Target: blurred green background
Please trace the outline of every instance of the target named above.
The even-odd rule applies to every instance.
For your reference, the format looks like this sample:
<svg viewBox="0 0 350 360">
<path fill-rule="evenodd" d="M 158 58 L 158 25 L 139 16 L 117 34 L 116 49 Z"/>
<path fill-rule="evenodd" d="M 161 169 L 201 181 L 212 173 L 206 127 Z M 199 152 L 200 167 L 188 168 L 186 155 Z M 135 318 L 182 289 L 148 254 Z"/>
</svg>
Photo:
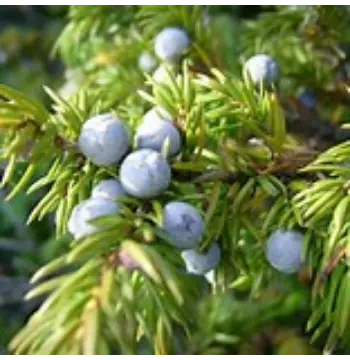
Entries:
<svg viewBox="0 0 350 360">
<path fill-rule="evenodd" d="M 40 197 L 39 193 L 29 196 L 22 194 L 9 202 L 4 201 L 9 189 L 5 188 L 0 191 L 0 353 L 6 353 L 5 348 L 9 340 L 35 308 L 37 303 L 24 303 L 23 295 L 28 289 L 28 278 L 37 268 L 55 255 L 55 251 L 59 248 L 55 241 L 50 241 L 54 235 L 53 219 L 46 219 L 28 226 L 25 221 L 31 209 Z M 67 11 L 67 6 L 0 6 L 0 82 L 11 86 L 45 102 L 49 101 L 44 96 L 42 85 L 47 84 L 55 88 L 59 87 L 62 82 L 63 65 L 58 60 L 49 55 L 53 44 L 64 24 L 64 17 Z M 6 165 L 1 164 L 1 173 Z"/>
</svg>

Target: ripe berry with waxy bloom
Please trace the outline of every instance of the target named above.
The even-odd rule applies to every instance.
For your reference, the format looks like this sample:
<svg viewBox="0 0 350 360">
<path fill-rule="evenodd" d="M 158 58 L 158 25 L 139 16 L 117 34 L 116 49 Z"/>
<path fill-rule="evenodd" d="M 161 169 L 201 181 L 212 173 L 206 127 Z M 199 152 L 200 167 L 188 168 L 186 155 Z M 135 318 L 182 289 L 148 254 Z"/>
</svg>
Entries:
<svg viewBox="0 0 350 360">
<path fill-rule="evenodd" d="M 259 54 L 254 56 L 247 60 L 247 61 L 244 65 L 243 71 L 243 75 L 250 78 L 253 83 L 258 86 L 262 83 L 263 85 L 268 86 L 272 85 L 277 80 L 279 73 L 279 69 L 277 64 L 275 60 L 271 56 L 264 54 Z"/>
<path fill-rule="evenodd" d="M 277 230 L 270 236 L 267 242 L 266 247 L 266 257 L 268 261 L 273 267 L 281 272 L 286 273 L 294 273 L 300 270 L 302 264 L 303 234 L 296 231 L 291 231 Z"/>
<path fill-rule="evenodd" d="M 145 52 L 141 54 L 138 60 L 138 64 L 140 69 L 144 72 L 148 73 L 152 71 L 156 68 L 157 64 L 157 63 L 155 59 L 150 53 L 146 52 Z"/>
<path fill-rule="evenodd" d="M 119 210 L 119 207 L 114 201 L 102 198 L 91 198 L 84 201 L 76 206 L 75 207 L 72 212 L 68 224 L 68 228 L 69 232 L 73 235 L 76 240 L 92 234 L 98 231 L 98 227 L 88 222 L 95 219 L 101 217 L 114 214 L 118 214 Z"/>
<path fill-rule="evenodd" d="M 161 60 L 169 62 L 175 62 L 179 60 L 184 52 L 188 47 L 190 43 L 189 38 L 187 34 L 183 29 L 174 27 L 169 27 L 164 29 L 156 36 L 155 41 L 155 53 Z"/>
<path fill-rule="evenodd" d="M 200 244 L 205 228 L 204 221 L 201 215 L 197 209 L 191 205 L 184 202 L 174 201 L 169 203 L 164 207 L 163 214 L 163 222 L 162 226 L 169 236 L 169 242 L 177 248 L 184 249 L 195 248 Z"/>
<path fill-rule="evenodd" d="M 194 274 L 201 275 L 205 275 L 210 271 L 214 269 L 219 265 L 221 258 L 221 251 L 218 245 L 214 243 L 204 254 L 194 249 L 182 251 L 181 255 L 185 263 L 187 271 Z"/>
<path fill-rule="evenodd" d="M 94 188 L 91 195 L 92 198 L 102 198 L 109 199 L 113 201 L 117 201 L 120 197 L 127 195 L 124 189 L 119 181 L 114 179 L 107 179 L 109 180 L 104 180 L 98 183 Z"/>
<path fill-rule="evenodd" d="M 179 152 L 181 145 L 181 138 L 178 130 L 172 122 L 172 118 L 163 109 L 159 109 L 155 107 L 146 113 L 141 124 L 137 130 L 135 137 L 137 148 L 147 148 L 159 151 L 161 151 L 166 140 L 169 141 L 169 155 L 175 155 Z"/>
<path fill-rule="evenodd" d="M 82 153 L 95 164 L 108 166 L 118 163 L 126 153 L 129 147 L 130 143 L 129 135 L 122 121 L 109 113 L 107 114 L 98 115 L 87 120 L 82 127 L 78 142 L 79 148 Z"/>
<path fill-rule="evenodd" d="M 123 187 L 129 195 L 139 198 L 151 198 L 160 194 L 169 187 L 171 179 L 171 169 L 168 163 L 160 153 L 150 149 L 141 149 L 129 154 L 125 159 L 121 165 L 120 172 L 120 180 Z"/>
</svg>

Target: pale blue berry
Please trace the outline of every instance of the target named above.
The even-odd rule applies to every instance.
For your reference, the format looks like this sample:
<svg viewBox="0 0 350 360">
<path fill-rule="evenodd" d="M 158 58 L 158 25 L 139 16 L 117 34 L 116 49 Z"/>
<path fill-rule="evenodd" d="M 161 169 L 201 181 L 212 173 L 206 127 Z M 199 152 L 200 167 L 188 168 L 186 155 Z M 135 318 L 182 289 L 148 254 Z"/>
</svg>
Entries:
<svg viewBox="0 0 350 360">
<path fill-rule="evenodd" d="M 150 53 L 146 52 L 145 52 L 141 54 L 138 60 L 138 64 L 140 69 L 144 72 L 148 73 L 152 71 L 156 68 L 157 64 L 157 63 L 155 59 Z"/>
<path fill-rule="evenodd" d="M 166 120 L 171 121 L 173 121 L 173 118 L 170 113 L 163 108 L 158 106 L 155 106 L 145 114 L 143 118 L 143 122 L 146 122 L 154 120 L 154 118 Z"/>
<path fill-rule="evenodd" d="M 124 189 L 119 181 L 114 179 L 107 179 L 109 180 L 104 180 L 98 183 L 94 188 L 91 195 L 92 198 L 103 198 L 108 199 L 113 201 L 117 201 L 119 198 L 126 195 L 126 193 Z"/>
<path fill-rule="evenodd" d="M 166 160 L 162 157 L 160 153 L 150 149 L 140 149 L 128 155 L 123 162 L 120 169 L 120 180 L 122 185 L 129 195 L 139 198 L 151 198 L 160 194 L 169 187 L 171 179 L 171 169 Z"/>
<path fill-rule="evenodd" d="M 78 141 L 79 147 L 82 153 L 96 165 L 105 165 L 105 166 L 117 164 L 126 153 L 130 144 L 129 135 L 124 125 L 121 120 L 109 113 L 96 116 L 86 121 L 83 126 Z"/>
<path fill-rule="evenodd" d="M 302 258 L 303 240 L 304 236 L 300 233 L 295 231 L 291 231 L 277 230 L 270 236 L 267 242 L 266 247 L 266 255 L 267 259 L 272 266 L 276 269 L 284 273 L 294 273 L 298 271 L 301 267 L 302 263 Z"/>
<path fill-rule="evenodd" d="M 170 80 L 170 74 L 176 75 L 177 71 L 175 66 L 168 64 L 163 64 L 159 66 L 158 67 L 154 72 L 152 76 L 153 80 L 158 84 L 165 83 Z"/>
<path fill-rule="evenodd" d="M 137 148 L 147 148 L 159 151 L 161 151 L 166 139 L 169 143 L 169 155 L 175 155 L 179 152 L 181 145 L 181 138 L 179 132 L 175 126 L 173 125 L 171 116 L 161 109 L 153 108 L 145 114 L 143 121 L 137 130 L 135 137 Z"/>
<path fill-rule="evenodd" d="M 187 34 L 183 29 L 173 27 L 169 27 L 164 29 L 156 36 L 155 41 L 155 53 L 161 60 L 169 62 L 175 62 L 179 60 L 184 52 L 188 47 L 190 43 L 189 38 Z"/>
<path fill-rule="evenodd" d="M 203 253 L 193 249 L 182 251 L 181 255 L 184 261 L 186 266 L 187 272 L 199 275 L 205 275 L 210 271 L 214 269 L 219 265 L 221 258 L 221 251 L 218 245 L 214 243 L 208 250 L 207 252 Z"/>
<path fill-rule="evenodd" d="M 88 235 L 90 235 L 98 231 L 98 228 L 89 222 L 100 217 L 119 213 L 119 206 L 113 201 L 107 199 L 101 198 L 92 198 L 87 200 L 86 200 L 76 206 L 75 207 L 72 212 L 68 224 L 68 228 L 69 232 L 73 235 L 75 239 L 80 239 Z"/>
<path fill-rule="evenodd" d="M 203 218 L 197 209 L 189 204 L 184 202 L 173 201 L 169 203 L 164 207 L 163 214 L 163 221 L 162 226 L 168 235 L 171 244 L 178 248 L 183 249 L 195 248 L 200 244 L 205 228 Z"/>
<path fill-rule="evenodd" d="M 257 86 L 261 83 L 265 85 L 265 86 L 269 86 L 274 83 L 277 79 L 279 74 L 279 69 L 277 64 L 275 60 L 271 56 L 264 54 L 259 54 L 252 57 L 246 62 L 244 66 L 243 73 L 245 77 L 249 77 L 252 82 Z"/>
</svg>

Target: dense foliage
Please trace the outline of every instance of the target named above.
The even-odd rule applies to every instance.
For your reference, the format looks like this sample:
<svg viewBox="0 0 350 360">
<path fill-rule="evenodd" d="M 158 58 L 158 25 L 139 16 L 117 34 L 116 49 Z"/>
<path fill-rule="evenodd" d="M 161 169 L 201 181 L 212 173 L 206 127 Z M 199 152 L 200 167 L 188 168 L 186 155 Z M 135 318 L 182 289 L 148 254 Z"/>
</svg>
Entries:
<svg viewBox="0 0 350 360">
<path fill-rule="evenodd" d="M 28 239 L 14 251 L 27 252 L 18 259 L 28 261 L 14 267 L 17 275 L 28 275 L 45 262 L 24 287 L 31 317 L 9 344 L 10 351 L 19 354 L 180 354 L 285 353 L 346 352 L 350 349 L 350 271 L 348 262 L 350 149 L 349 114 L 349 6 L 284 6 L 262 9 L 256 17 L 244 21 L 235 7 L 166 6 L 94 6 L 69 6 L 65 26 L 53 47 L 53 53 L 64 62 L 66 82 L 62 88 L 54 79 L 42 79 L 47 98 L 37 99 L 6 85 L 0 85 L 1 156 L 6 166 L 2 179 L 6 200 L 35 202 L 28 218 L 28 225 L 51 219 L 48 228 L 35 236 L 20 222 L 17 237 Z M 167 140 L 142 144 L 145 130 L 140 131 L 144 115 L 154 108 L 160 109 L 158 124 L 166 118 L 174 128 L 161 124 Z M 105 127 L 90 121 L 105 113 L 121 122 L 129 134 L 129 140 L 118 126 L 108 133 L 116 145 L 121 137 L 126 144 L 118 154 L 108 152 Z M 110 178 L 120 181 L 127 194 L 111 200 L 94 200 L 92 192 L 101 181 Z M 196 237 L 184 225 L 179 238 L 174 230 L 169 204 L 176 202 L 175 210 L 197 218 Z M 137 147 L 153 148 L 137 152 L 148 152 L 141 165 L 127 164 Z M 154 176 L 169 176 L 167 165 L 171 170 L 171 178 L 155 185 Z M 199 248 L 187 249 L 184 239 L 195 243 L 200 239 Z M 150 169 L 138 173 L 144 161 Z M 257 54 L 269 54 L 254 60 L 250 59 Z M 80 206 L 87 203 L 94 207 L 87 210 Z M 50 226 L 56 233 L 50 239 Z"/>
</svg>

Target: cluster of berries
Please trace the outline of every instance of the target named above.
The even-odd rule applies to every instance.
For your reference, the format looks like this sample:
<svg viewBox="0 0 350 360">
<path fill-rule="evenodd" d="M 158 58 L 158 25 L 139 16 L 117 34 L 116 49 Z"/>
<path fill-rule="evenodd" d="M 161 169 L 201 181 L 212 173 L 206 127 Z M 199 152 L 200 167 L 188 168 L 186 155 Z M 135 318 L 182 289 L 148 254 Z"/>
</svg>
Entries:
<svg viewBox="0 0 350 360">
<path fill-rule="evenodd" d="M 82 128 L 79 138 L 79 149 L 92 163 L 102 166 L 111 166 L 119 164 L 119 180 L 111 179 L 100 182 L 92 191 L 91 198 L 77 205 L 72 212 L 68 227 L 76 240 L 99 230 L 90 221 L 101 216 L 116 215 L 120 212 L 119 200 L 126 195 L 141 199 L 150 199 L 159 195 L 169 187 L 172 175 L 168 159 L 181 151 L 181 135 L 170 114 L 163 109 L 155 107 L 144 115 L 143 121 L 136 131 L 134 141 L 135 151 L 127 154 L 132 145 L 128 130 L 122 120 L 110 114 L 98 115 L 86 121 Z M 203 218 L 196 208 L 186 202 L 172 201 L 164 206 L 162 228 L 167 233 L 169 242 L 180 250 L 188 272 L 206 276 L 209 281 L 213 281 L 213 271 L 219 264 L 221 257 L 221 251 L 218 245 L 214 243 L 205 254 L 198 251 L 205 229 Z M 266 256 L 271 265 L 278 270 L 285 273 L 293 273 L 301 268 L 302 235 L 295 231 L 279 231 L 272 234 L 266 244 Z M 190 43 L 187 33 L 180 28 L 166 28 L 156 36 L 154 50 L 157 57 L 165 63 L 173 64 L 179 60 Z M 278 64 L 267 54 L 258 54 L 249 59 L 244 66 L 242 74 L 257 86 L 261 84 L 267 88 L 277 80 L 279 73 Z M 151 72 L 156 66 L 156 61 L 150 53 L 143 53 L 139 60 L 139 67 L 146 72 Z M 122 256 L 126 267 L 133 268 L 138 266 L 127 256 Z M 159 67 L 156 72 L 161 72 Z"/>
<path fill-rule="evenodd" d="M 101 182 L 92 190 L 91 197 L 79 204 L 73 210 L 68 224 L 68 228 L 76 240 L 97 232 L 98 228 L 91 224 L 91 220 L 108 215 L 118 215 L 121 205 L 117 203 L 124 197 L 129 196 L 146 200 L 156 197 L 162 193 L 169 187 L 172 175 L 169 163 L 169 158 L 178 154 L 181 149 L 181 136 L 171 116 L 164 109 L 154 108 L 146 113 L 135 134 L 134 141 L 135 150 L 127 154 L 132 147 L 129 132 L 122 120 L 110 113 L 98 115 L 86 121 L 83 126 L 78 141 L 80 152 L 93 163 L 100 166 L 119 166 L 119 179 L 108 179 Z M 170 243 L 181 250 L 188 272 L 204 275 L 218 265 L 220 258 L 220 250 L 217 245 L 213 245 L 205 255 L 197 251 L 204 233 L 205 227 L 202 217 L 196 208 L 185 202 L 172 201 L 166 204 L 163 210 L 163 217 L 162 228 L 167 234 Z M 124 265 L 133 268 L 136 266 L 129 258 Z M 167 155 L 162 151 L 167 143 Z M 128 258 L 123 255 L 122 259 Z"/>
</svg>

